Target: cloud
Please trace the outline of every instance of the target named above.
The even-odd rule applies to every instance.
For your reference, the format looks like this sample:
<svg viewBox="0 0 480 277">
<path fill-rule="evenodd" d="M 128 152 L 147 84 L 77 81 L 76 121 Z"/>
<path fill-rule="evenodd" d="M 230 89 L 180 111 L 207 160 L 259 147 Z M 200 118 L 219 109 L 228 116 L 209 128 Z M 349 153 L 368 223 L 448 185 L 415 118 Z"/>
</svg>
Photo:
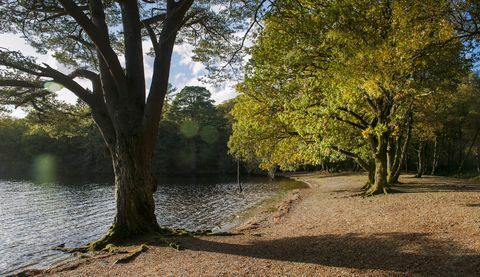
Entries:
<svg viewBox="0 0 480 277">
<path fill-rule="evenodd" d="M 235 97 L 237 95 L 235 91 L 235 82 L 231 81 L 227 81 L 217 86 L 199 80 L 207 74 L 205 67 L 202 63 L 198 62 L 192 61 L 193 49 L 194 49 L 192 45 L 184 44 L 181 45 L 176 45 L 174 49 L 174 56 L 172 68 L 175 74 L 171 75 L 170 81 L 177 89 L 181 89 L 186 86 L 202 86 L 207 88 L 212 94 L 212 99 L 218 104 Z"/>
<path fill-rule="evenodd" d="M 174 49 L 174 53 L 178 54 L 180 57 L 180 64 L 185 65 L 189 68 L 190 68 L 192 75 L 196 75 L 195 76 L 199 74 L 204 73 L 205 69 L 205 67 L 202 63 L 193 61 L 191 57 L 193 56 L 193 46 L 188 44 L 182 44 L 180 45 L 176 45 Z"/>
<path fill-rule="evenodd" d="M 183 78 L 181 82 L 176 83 L 175 85 L 177 89 L 181 89 L 186 86 L 199 86 L 207 88 L 212 94 L 212 98 L 216 104 L 220 104 L 235 97 L 237 94 L 235 90 L 235 82 L 229 81 L 219 85 L 214 85 L 200 81 L 198 77 L 192 77 L 190 78 Z"/>
</svg>

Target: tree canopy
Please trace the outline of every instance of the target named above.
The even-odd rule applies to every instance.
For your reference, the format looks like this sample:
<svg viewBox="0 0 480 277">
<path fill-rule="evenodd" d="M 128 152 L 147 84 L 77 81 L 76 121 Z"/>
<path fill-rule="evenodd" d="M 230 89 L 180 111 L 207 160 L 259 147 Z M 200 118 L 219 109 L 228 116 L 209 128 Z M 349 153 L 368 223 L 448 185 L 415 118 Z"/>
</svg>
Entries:
<svg viewBox="0 0 480 277">
<path fill-rule="evenodd" d="M 389 183 L 395 182 L 403 159 L 404 145 L 408 141 L 411 117 L 415 104 L 427 101 L 441 92 L 458 85 L 469 69 L 469 63 L 463 54 L 463 45 L 450 18 L 448 3 L 435 1 L 345 1 L 318 3 L 304 0 L 296 2 L 280 1 L 279 9 L 265 20 L 265 27 L 252 51 L 252 58 L 247 68 L 245 80 L 240 86 L 241 95 L 232 113 L 237 120 L 230 143 L 232 153 L 249 160 L 254 156 L 265 164 L 282 164 L 278 160 L 289 161 L 289 165 L 298 165 L 307 161 L 318 163 L 326 159 L 353 158 L 361 167 L 370 172 L 371 185 L 367 195 L 385 191 Z M 271 142 L 254 144 L 254 140 L 262 140 L 263 135 Z M 282 147 L 274 147 L 278 144 L 285 143 Z"/>
</svg>

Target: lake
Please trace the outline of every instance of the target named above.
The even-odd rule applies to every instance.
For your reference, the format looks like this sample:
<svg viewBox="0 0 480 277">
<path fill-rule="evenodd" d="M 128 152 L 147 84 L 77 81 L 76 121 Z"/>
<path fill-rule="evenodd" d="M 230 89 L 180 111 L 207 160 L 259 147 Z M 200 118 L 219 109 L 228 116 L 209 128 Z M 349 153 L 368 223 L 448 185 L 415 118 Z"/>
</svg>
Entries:
<svg viewBox="0 0 480 277">
<path fill-rule="evenodd" d="M 109 227 L 113 220 L 115 206 L 113 185 L 108 183 L 86 183 L 38 184 L 28 181 L 16 181 L 0 180 L 0 275 L 6 275 L 28 267 L 41 268 L 65 259 L 71 255 L 50 249 L 64 243 L 66 247 L 78 246 L 99 238 Z M 287 179 L 271 181 L 266 178 L 252 178 L 242 182 L 243 192 L 239 191 L 238 186 L 235 181 L 207 178 L 167 178 L 160 184 L 154 196 L 156 204 L 156 215 L 160 225 L 191 230 L 204 229 L 225 230 L 231 227 L 236 217 L 241 213 L 278 194 L 293 188 L 304 187 L 304 184 Z"/>
</svg>

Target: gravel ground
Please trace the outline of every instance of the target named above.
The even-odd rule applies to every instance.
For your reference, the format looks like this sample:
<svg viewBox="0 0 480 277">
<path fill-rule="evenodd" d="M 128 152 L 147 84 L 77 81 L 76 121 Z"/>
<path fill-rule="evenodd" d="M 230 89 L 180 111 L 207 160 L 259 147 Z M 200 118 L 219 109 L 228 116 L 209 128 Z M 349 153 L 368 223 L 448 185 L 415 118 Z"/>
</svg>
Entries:
<svg viewBox="0 0 480 277">
<path fill-rule="evenodd" d="M 403 176 L 397 189 L 405 192 L 367 198 L 356 196 L 366 180 L 365 175 L 349 175 L 325 176 L 313 173 L 292 175 L 292 177 L 308 183 L 311 188 L 293 192 L 274 209 L 263 207 L 249 220 L 236 230 L 242 234 L 237 236 L 188 238 L 180 239 L 183 251 L 177 251 L 172 248 L 151 245 L 132 262 L 125 264 L 113 264 L 123 255 L 98 256 L 82 259 L 39 273 L 43 275 L 66 276 L 371 276 L 480 276 L 480 184 L 465 180 L 428 176 L 419 180 L 409 176 Z"/>
</svg>

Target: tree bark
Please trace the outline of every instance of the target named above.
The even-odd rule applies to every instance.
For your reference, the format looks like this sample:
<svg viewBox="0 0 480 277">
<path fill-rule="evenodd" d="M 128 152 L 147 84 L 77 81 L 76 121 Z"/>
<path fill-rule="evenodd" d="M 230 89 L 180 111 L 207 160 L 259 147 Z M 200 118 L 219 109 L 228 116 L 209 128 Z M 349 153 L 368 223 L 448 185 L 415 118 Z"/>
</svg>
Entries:
<svg viewBox="0 0 480 277">
<path fill-rule="evenodd" d="M 387 180 L 390 180 L 395 170 L 396 162 L 398 155 L 399 148 L 401 137 L 400 135 L 397 139 L 390 138 L 388 141 L 387 148 Z"/>
<path fill-rule="evenodd" d="M 465 162 L 469 156 L 480 132 L 480 128 L 477 128 L 477 129 L 471 144 L 470 145 L 466 154 L 462 160 L 457 171 L 457 174 L 460 174 L 462 172 L 463 166 Z"/>
<path fill-rule="evenodd" d="M 480 149 L 477 148 L 476 153 L 476 161 L 477 173 L 479 177 L 480 175 Z"/>
<path fill-rule="evenodd" d="M 271 180 L 274 180 L 276 175 L 277 168 L 278 167 L 275 166 L 271 167 L 268 171 L 268 175 Z"/>
<path fill-rule="evenodd" d="M 420 142 L 417 151 L 417 172 L 415 176 L 417 178 L 421 178 L 424 172 L 425 154 L 425 144 L 424 142 Z"/>
<path fill-rule="evenodd" d="M 369 180 L 368 182 L 369 186 L 366 188 L 368 188 L 375 183 L 375 164 L 373 160 L 370 164 L 370 167 L 368 171 L 368 176 Z"/>
<path fill-rule="evenodd" d="M 115 177 L 116 214 L 113 225 L 110 230 L 110 235 L 115 239 L 120 239 L 128 237 L 133 237 L 154 232 L 159 230 L 159 226 L 156 219 L 155 212 L 155 205 L 153 195 L 156 189 L 156 184 L 155 179 L 152 174 L 151 155 L 149 152 L 150 147 L 145 147 L 144 140 L 136 135 L 130 135 L 126 136 L 119 136 L 113 149 L 112 159 Z"/>
<path fill-rule="evenodd" d="M 432 164 L 431 175 L 435 175 L 438 164 L 439 153 L 438 152 L 438 136 L 436 135 L 434 140 L 434 144 Z"/>
<path fill-rule="evenodd" d="M 407 150 L 411 140 L 412 127 L 413 123 L 413 117 L 411 113 L 410 113 L 407 120 L 405 140 L 404 138 L 402 146 L 401 144 L 401 140 L 397 140 L 397 146 L 393 168 L 393 171 L 389 177 L 388 182 L 389 184 L 393 184 L 398 183 L 399 178 L 401 170 L 402 164 L 405 160 L 406 170 L 408 172 L 408 167 L 406 162 L 407 160 L 406 156 L 407 154 Z"/>
<path fill-rule="evenodd" d="M 374 182 L 366 192 L 366 195 L 373 195 L 377 194 L 386 193 L 388 188 L 387 176 L 388 174 L 387 166 L 388 168 L 387 161 L 387 151 L 388 137 L 386 133 L 384 133 L 379 136 L 376 151 L 374 157 L 375 167 Z"/>
</svg>

